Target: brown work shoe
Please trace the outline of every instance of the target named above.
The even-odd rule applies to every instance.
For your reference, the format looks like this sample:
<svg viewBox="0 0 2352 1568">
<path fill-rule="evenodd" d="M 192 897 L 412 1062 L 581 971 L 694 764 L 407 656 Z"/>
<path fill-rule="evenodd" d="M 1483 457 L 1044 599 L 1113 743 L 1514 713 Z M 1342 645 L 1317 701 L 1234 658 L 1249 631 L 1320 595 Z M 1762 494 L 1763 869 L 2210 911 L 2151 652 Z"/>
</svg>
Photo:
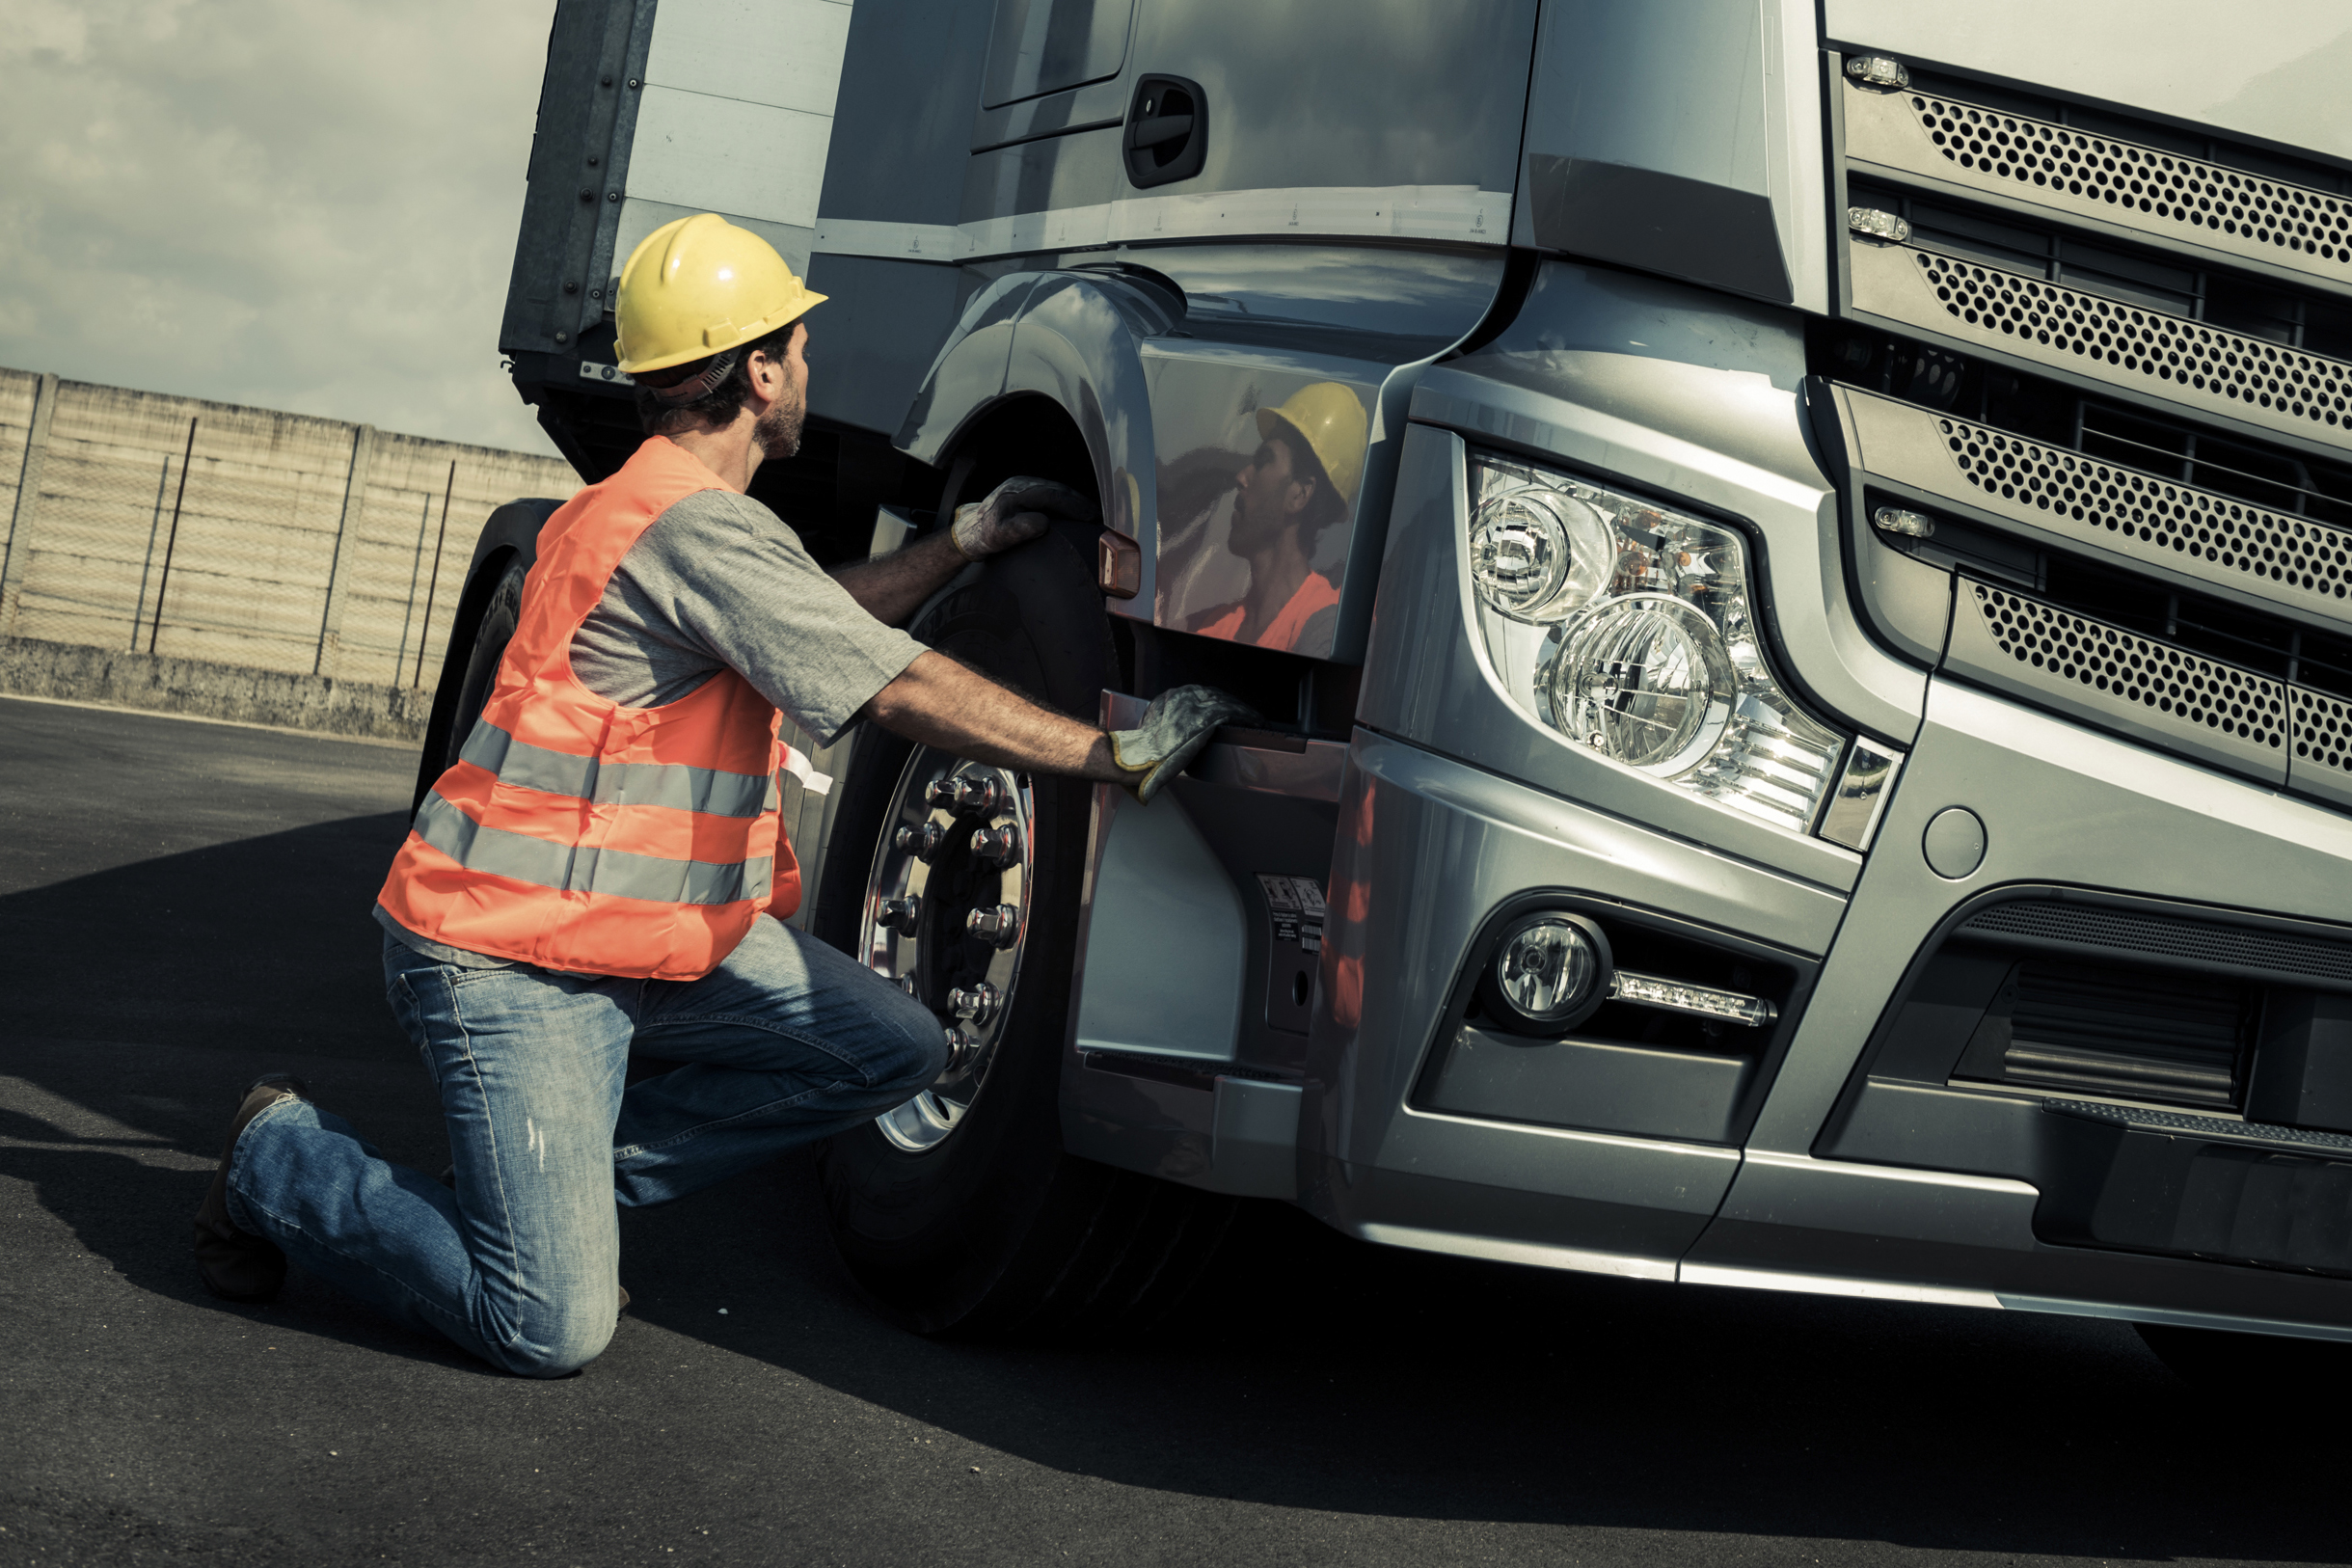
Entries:
<svg viewBox="0 0 2352 1568">
<path fill-rule="evenodd" d="M 230 1221 L 227 1205 L 230 1160 L 239 1137 L 258 1112 L 287 1096 L 307 1097 L 307 1087 L 288 1073 L 270 1073 L 254 1081 L 233 1116 L 224 1152 L 206 1195 L 195 1215 L 195 1255 L 206 1288 L 215 1296 L 233 1301 L 263 1302 L 273 1299 L 281 1287 L 287 1268 L 284 1254 L 273 1242 L 241 1230 Z"/>
</svg>

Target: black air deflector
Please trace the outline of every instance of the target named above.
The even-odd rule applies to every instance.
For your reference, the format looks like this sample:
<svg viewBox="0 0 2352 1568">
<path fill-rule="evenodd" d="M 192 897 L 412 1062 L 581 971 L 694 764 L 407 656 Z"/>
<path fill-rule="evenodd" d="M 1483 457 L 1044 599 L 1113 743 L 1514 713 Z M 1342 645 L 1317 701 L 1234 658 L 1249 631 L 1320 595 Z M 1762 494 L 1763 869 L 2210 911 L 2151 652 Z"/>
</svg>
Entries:
<svg viewBox="0 0 2352 1568">
<path fill-rule="evenodd" d="M 1554 154 L 1534 153 L 1527 159 L 1532 235 L 1540 247 L 1684 279 L 1786 305 L 1795 299 L 1769 197 L 1660 171 Z"/>
<path fill-rule="evenodd" d="M 2317 1274 L 2352 1276 L 2352 929 L 2044 885 L 1999 890 L 1955 910 L 1924 945 L 1891 1002 L 1814 1151 L 1816 1157 L 2014 1178 L 2038 1189 L 2035 1233 L 2045 1242 Z"/>
<path fill-rule="evenodd" d="M 2229 1107 L 2237 1103 L 2249 1009 L 2249 987 L 2220 977 L 2176 976 L 2137 966 L 2089 964 L 2067 956 L 2022 959 L 2012 965 L 1958 1065 L 1953 1076 L 2056 1093 L 2107 1095 L 2174 1104 Z"/>
</svg>

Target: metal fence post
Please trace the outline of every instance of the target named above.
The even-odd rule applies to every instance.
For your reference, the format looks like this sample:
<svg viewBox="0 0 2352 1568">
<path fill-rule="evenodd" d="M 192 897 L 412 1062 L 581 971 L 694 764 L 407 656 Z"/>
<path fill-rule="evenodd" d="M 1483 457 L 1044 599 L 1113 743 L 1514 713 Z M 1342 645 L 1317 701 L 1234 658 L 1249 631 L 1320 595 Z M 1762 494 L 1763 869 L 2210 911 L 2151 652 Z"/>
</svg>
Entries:
<svg viewBox="0 0 2352 1568">
<path fill-rule="evenodd" d="M 41 373 L 35 392 L 35 404 L 5 539 L 0 539 L 0 635 L 14 635 L 21 591 L 22 558 L 29 554 L 32 532 L 38 514 L 39 493 L 60 380 L 54 373 Z"/>
<path fill-rule="evenodd" d="M 172 475 L 172 459 L 168 452 L 161 461 L 156 494 L 151 514 L 149 534 L 143 562 L 140 585 L 134 605 L 134 611 L 129 647 L 134 653 L 139 647 L 139 635 L 146 611 L 146 592 L 153 562 L 154 546 L 162 525 L 162 502 Z"/>
<path fill-rule="evenodd" d="M 158 581 L 154 618 L 150 628 L 148 652 L 151 655 L 156 651 L 182 506 L 193 461 L 193 447 L 199 422 L 198 417 L 192 417 L 178 484 L 176 488 L 163 563 Z"/>
<path fill-rule="evenodd" d="M 414 685 L 420 688 L 422 667 L 429 641 L 430 625 L 446 536 L 448 512 L 453 490 L 457 462 L 453 459 L 450 464 L 433 558 L 432 575 L 428 580 L 424 619 L 419 631 L 417 674 Z"/>
<path fill-rule="evenodd" d="M 376 437 L 375 426 L 364 424 L 356 427 L 345 490 L 330 569 L 312 674 L 327 674 L 330 651 L 339 657 L 339 616 L 345 597 L 344 574 L 348 571 L 350 555 L 343 548 L 353 529 L 364 517 L 365 492 L 368 485 Z"/>
<path fill-rule="evenodd" d="M 400 670 L 406 663 L 409 632 L 413 628 L 418 586 L 421 571 L 424 537 L 431 521 L 431 503 L 429 492 L 422 492 L 419 535 L 412 562 L 412 580 L 402 624 L 401 639 L 395 658 L 391 685 L 397 687 Z"/>
</svg>

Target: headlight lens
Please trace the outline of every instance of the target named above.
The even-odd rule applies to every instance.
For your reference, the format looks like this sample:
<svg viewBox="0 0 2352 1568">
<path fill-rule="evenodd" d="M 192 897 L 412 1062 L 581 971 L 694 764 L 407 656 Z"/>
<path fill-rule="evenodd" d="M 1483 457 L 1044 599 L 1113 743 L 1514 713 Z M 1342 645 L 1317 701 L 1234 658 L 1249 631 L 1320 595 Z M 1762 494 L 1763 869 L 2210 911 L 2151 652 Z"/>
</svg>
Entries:
<svg viewBox="0 0 2352 1568">
<path fill-rule="evenodd" d="M 1538 623 L 1563 620 L 1587 605 L 1607 582 L 1615 554 L 1611 531 L 1600 516 L 1575 497 L 1548 486 L 1530 484 L 1501 488 L 1479 505 L 1472 522 L 1471 568 L 1483 601 L 1512 618 Z"/>
<path fill-rule="evenodd" d="M 1491 454 L 1473 454 L 1470 567 L 1488 656 L 1514 701 L 1577 743 L 1792 832 L 1808 832 L 1836 775 L 1846 738 L 1802 713 L 1775 681 L 1764 658 L 1751 609 L 1744 549 L 1738 531 L 1570 476 Z"/>
</svg>

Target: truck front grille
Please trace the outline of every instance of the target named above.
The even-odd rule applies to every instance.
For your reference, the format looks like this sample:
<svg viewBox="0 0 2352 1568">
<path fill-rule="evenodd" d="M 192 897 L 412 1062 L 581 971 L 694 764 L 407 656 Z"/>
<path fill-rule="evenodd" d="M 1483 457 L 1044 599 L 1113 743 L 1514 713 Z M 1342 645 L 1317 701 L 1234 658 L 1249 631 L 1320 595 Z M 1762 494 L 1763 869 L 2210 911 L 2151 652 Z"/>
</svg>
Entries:
<svg viewBox="0 0 2352 1568">
<path fill-rule="evenodd" d="M 2303 274 L 2334 285 L 2352 285 L 2352 200 L 2289 179 L 2266 177 L 2201 158 L 1934 93 L 1878 93 L 1850 85 L 1845 96 L 1849 157 L 1891 176 L 1911 176 L 2122 229 L 2231 260 Z"/>
<path fill-rule="evenodd" d="M 1955 672 L 2182 756 L 2343 808 L 2352 808 L 2352 703 L 2323 690 L 2269 678 L 2022 592 L 1962 575 L 1944 665 Z"/>
<path fill-rule="evenodd" d="M 1851 248 L 1853 309 L 1892 324 L 1935 335 L 2075 377 L 2094 379 L 2157 401 L 2285 436 L 2352 451 L 2352 364 L 1999 268 L 1903 245 L 1855 241 Z"/>
<path fill-rule="evenodd" d="M 1861 392 L 1844 394 L 1869 472 L 2053 534 L 2122 563 L 2149 566 L 2352 630 L 2352 532 L 2117 463 L 2104 462 L 1986 425 Z"/>
<path fill-rule="evenodd" d="M 1900 218 L 1849 239 L 1842 326 L 1824 339 L 1816 366 L 1834 381 L 1866 516 L 1879 506 L 1946 508 L 1933 536 L 1889 543 L 1959 573 L 1942 668 L 2194 760 L 2352 810 L 2352 176 L 2331 167 L 2001 86 L 1920 72 L 1896 93 L 1840 78 L 1846 200 Z"/>
<path fill-rule="evenodd" d="M 2280 786 L 2287 782 L 2287 692 L 2283 685 L 1962 575 L 1946 665 L 1984 684 L 2014 691 L 2187 756 Z"/>
</svg>

